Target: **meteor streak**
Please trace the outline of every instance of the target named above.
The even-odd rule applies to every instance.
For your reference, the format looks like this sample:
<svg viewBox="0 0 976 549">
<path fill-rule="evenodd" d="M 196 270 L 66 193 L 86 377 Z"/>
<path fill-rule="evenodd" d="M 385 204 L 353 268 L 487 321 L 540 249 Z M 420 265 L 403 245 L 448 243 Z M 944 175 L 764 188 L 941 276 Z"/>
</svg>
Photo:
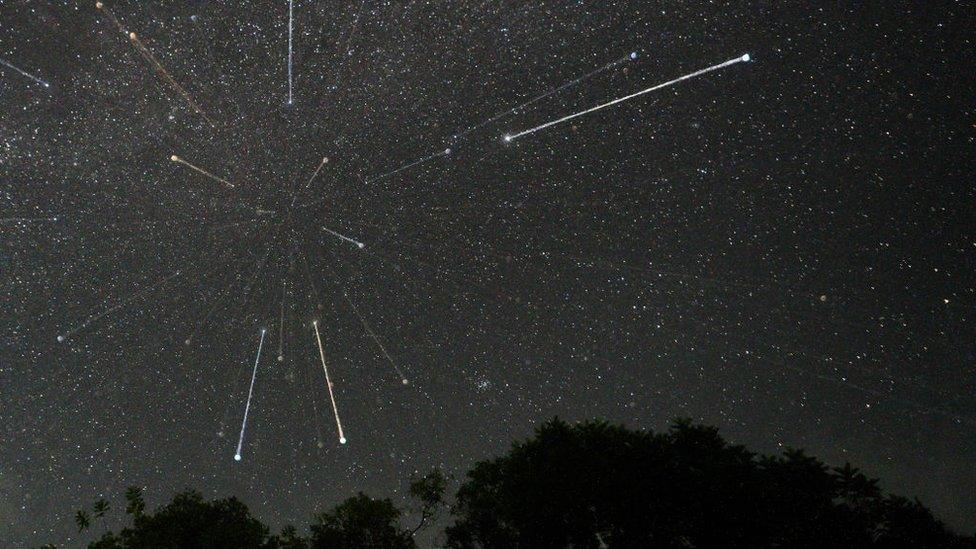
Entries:
<svg viewBox="0 0 976 549">
<path fill-rule="evenodd" d="M 408 163 L 388 172 L 366 179 L 365 182 L 370 183 L 380 180 L 415 166 L 443 156 L 450 155 L 452 151 L 449 147 L 444 150 L 424 157 Z"/>
<path fill-rule="evenodd" d="M 374 341 L 386 359 L 400 378 L 403 385 L 408 385 L 409 381 L 402 371 L 393 359 L 366 319 L 356 306 L 348 294 L 345 287 L 341 282 L 335 270 L 330 267 L 328 267 L 337 285 L 340 289 L 345 300 L 362 324 L 365 330 Z"/>
<path fill-rule="evenodd" d="M 325 227 L 321 227 L 321 229 L 337 237 L 342 240 L 346 241 L 355 245 L 360 249 L 365 248 L 365 244 L 343 235 Z"/>
<path fill-rule="evenodd" d="M 184 100 L 193 110 L 199 114 L 212 126 L 217 126 L 214 122 L 192 98 L 186 90 L 177 82 L 148 49 L 139 38 L 135 32 L 128 32 L 110 10 L 99 0 L 95 5 L 96 9 L 103 11 L 122 34 L 127 36 L 129 40 L 140 54 L 149 62 L 153 64 L 159 74 L 162 75 L 167 82 Z"/>
<path fill-rule="evenodd" d="M 22 223 L 45 222 L 55 222 L 59 221 L 59 217 L 12 217 L 10 218 L 4 218 L 0 219 L 0 223 Z"/>
<path fill-rule="evenodd" d="M 745 54 L 740 57 L 735 58 L 688 74 L 634 93 L 608 102 L 577 113 L 572 114 L 520 132 L 503 136 L 504 142 L 510 142 L 522 137 L 561 123 L 583 116 L 626 101 L 639 96 L 661 89 L 692 78 L 742 62 L 749 62 L 751 58 L 749 54 Z"/>
<path fill-rule="evenodd" d="M 138 298 L 150 290 L 165 284 L 170 280 L 181 274 L 182 270 L 178 270 L 173 273 L 144 288 L 112 307 L 100 313 L 91 316 L 80 325 L 67 331 L 62 334 L 57 336 L 57 341 L 63 343 L 74 334 L 84 329 L 94 322 L 105 316 L 114 312 Z"/>
<path fill-rule="evenodd" d="M 49 83 L 21 69 L 7 61 L 1 58 L 0 59 L 0 64 L 13 70 L 19 73 L 23 76 L 47 88 L 51 87 Z"/>
<path fill-rule="evenodd" d="M 219 182 L 231 188 L 235 188 L 235 185 L 224 179 L 216 176 L 207 171 L 192 164 L 176 155 L 172 155 L 170 158 L 171 161 L 177 163 L 182 164 L 199 173 L 209 178 Z"/>
<path fill-rule="evenodd" d="M 318 320 L 314 320 L 313 323 L 321 361 L 326 379 L 328 391 L 333 409 L 338 431 L 340 444 L 345 444 L 347 441 L 344 434 L 337 407 L 336 401 L 334 396 L 333 387 L 328 369 L 326 363 L 318 326 Z"/>
<path fill-rule="evenodd" d="M 246 403 L 239 440 L 234 458 L 237 462 L 242 460 L 242 448 L 247 420 L 252 397 L 256 374 L 266 333 L 266 329 L 262 327 L 261 336 L 252 374 L 249 391 Z"/>
<path fill-rule="evenodd" d="M 292 63 L 293 45 L 293 0 L 289 0 L 288 39 L 288 103 L 289 105 L 293 104 L 293 67 Z"/>
<path fill-rule="evenodd" d="M 532 98 L 512 108 L 497 113 L 487 120 L 469 128 L 456 135 L 455 139 L 462 137 L 476 130 L 500 119 L 510 114 L 516 113 L 537 102 L 605 71 L 628 61 L 636 60 L 638 56 L 637 52 L 633 52 L 625 56 L 616 60 L 571 81 L 565 83 L 547 92 Z"/>
</svg>

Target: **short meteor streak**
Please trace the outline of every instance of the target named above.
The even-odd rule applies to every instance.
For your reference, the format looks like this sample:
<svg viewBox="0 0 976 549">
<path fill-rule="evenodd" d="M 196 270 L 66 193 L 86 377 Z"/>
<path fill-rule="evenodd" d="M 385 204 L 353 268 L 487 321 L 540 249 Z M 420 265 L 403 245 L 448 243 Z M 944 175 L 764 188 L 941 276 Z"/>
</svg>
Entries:
<svg viewBox="0 0 976 549">
<path fill-rule="evenodd" d="M 347 441 L 344 434 L 337 407 L 336 401 L 334 396 L 333 387 L 328 369 L 325 361 L 323 348 L 318 327 L 318 320 L 314 320 L 313 323 L 321 361 L 326 379 L 328 391 L 333 409 L 339 436 L 339 442 L 344 445 Z"/>
<path fill-rule="evenodd" d="M 550 127 L 603 109 L 626 101 L 639 96 L 676 84 L 685 80 L 691 79 L 713 71 L 719 70 L 738 63 L 751 61 L 749 53 L 739 57 L 694 72 L 634 93 L 568 116 L 513 134 L 503 136 L 504 142 L 510 142 L 522 137 Z"/>
<path fill-rule="evenodd" d="M 62 334 L 57 336 L 57 341 L 62 343 L 78 332 L 86 328 L 94 322 L 116 311 L 142 296 L 149 291 L 160 286 L 165 284 L 182 273 L 182 270 L 178 270 L 173 273 L 144 288 L 112 307 L 100 313 L 91 316 L 77 327 L 73 328 Z"/>
<path fill-rule="evenodd" d="M 365 248 L 365 244 L 343 235 L 339 233 L 325 227 L 320 227 L 325 231 L 342 240 L 354 244 L 357 248 L 361 249 Z"/>
<path fill-rule="evenodd" d="M 319 164 L 310 177 L 306 184 L 305 189 L 306 190 L 309 188 L 321 170 L 329 161 L 329 157 L 323 157 Z M 293 199 L 292 205 L 294 206 L 294 204 L 297 199 L 297 194 Z"/>
<path fill-rule="evenodd" d="M 184 165 L 197 172 L 209 178 L 219 182 L 231 188 L 235 188 L 235 185 L 224 179 L 216 176 L 205 170 L 196 166 L 176 155 L 171 155 L 170 161 Z"/>
<path fill-rule="evenodd" d="M 143 57 L 154 66 L 159 74 L 162 75 L 167 82 L 184 100 L 192 109 L 200 115 L 212 126 L 217 126 L 214 122 L 192 98 L 186 90 L 177 82 L 148 49 L 139 38 L 135 32 L 127 32 L 120 22 L 108 8 L 100 1 L 95 4 L 98 10 L 103 11 L 118 30 L 129 39 L 132 44 Z"/>
<path fill-rule="evenodd" d="M 23 76 L 47 88 L 51 87 L 49 83 L 21 69 L 7 61 L 1 58 L 0 59 L 0 64 L 19 73 Z"/>
<path fill-rule="evenodd" d="M 266 333 L 266 329 L 262 327 L 259 346 L 253 369 L 249 392 L 246 403 L 239 440 L 234 458 L 237 462 L 242 460 L 242 448 L 247 420 L 253 392 L 256 375 Z"/>
<path fill-rule="evenodd" d="M 601 67 L 571 81 L 565 83 L 547 92 L 532 98 L 512 108 L 497 113 L 490 118 L 457 134 L 454 139 L 462 137 L 478 129 L 483 127 L 511 114 L 516 113 L 526 108 L 543 99 L 553 95 L 592 77 L 626 62 L 635 60 L 639 57 L 637 52 L 632 52 L 626 56 L 611 62 Z"/>
<path fill-rule="evenodd" d="M 365 182 L 370 183 L 386 178 L 395 174 L 413 167 L 440 157 L 450 155 L 453 149 L 448 148 L 444 149 L 444 150 L 424 157 L 408 163 L 391 171 L 374 176 L 366 179 Z"/>
</svg>

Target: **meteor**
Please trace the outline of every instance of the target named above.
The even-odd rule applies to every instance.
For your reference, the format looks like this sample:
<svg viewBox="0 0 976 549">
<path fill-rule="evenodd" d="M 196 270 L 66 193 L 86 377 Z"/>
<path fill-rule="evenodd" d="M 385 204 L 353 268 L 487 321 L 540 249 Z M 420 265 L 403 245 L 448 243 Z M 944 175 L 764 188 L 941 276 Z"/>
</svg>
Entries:
<svg viewBox="0 0 976 549">
<path fill-rule="evenodd" d="M 252 374 L 249 391 L 246 403 L 238 445 L 234 457 L 235 461 L 241 461 L 242 457 L 242 448 L 247 420 L 252 397 L 256 374 L 267 329 L 261 328 L 261 336 Z"/>
<path fill-rule="evenodd" d="M 235 188 L 235 185 L 224 179 L 216 176 L 207 171 L 192 164 L 176 155 L 173 155 L 169 157 L 171 161 L 177 163 L 182 164 L 199 173 L 209 178 L 219 182 L 231 188 Z"/>
<path fill-rule="evenodd" d="M 0 223 L 24 223 L 47 222 L 55 222 L 59 221 L 59 217 L 19 217 L 4 218 L 0 219 Z"/>
<path fill-rule="evenodd" d="M 452 148 L 447 148 L 441 151 L 421 158 L 401 166 L 391 171 L 374 176 L 366 179 L 365 182 L 370 183 L 386 178 L 402 171 L 432 160 L 440 157 L 450 155 L 452 151 Z"/>
<path fill-rule="evenodd" d="M 7 61 L 1 58 L 0 59 L 0 64 L 19 73 L 23 76 L 47 88 L 51 87 L 49 83 L 21 69 Z"/>
<path fill-rule="evenodd" d="M 374 341 L 386 359 L 400 378 L 403 385 L 408 385 L 409 381 L 400 368 L 393 359 L 366 319 L 356 306 L 348 294 L 344 284 L 343 285 L 334 269 L 330 265 L 328 268 L 334 279 L 336 284 L 340 289 L 345 300 L 362 324 L 365 330 Z"/>
<path fill-rule="evenodd" d="M 571 81 L 565 83 L 547 92 L 532 98 L 523 103 L 511 108 L 497 113 L 490 118 L 455 135 L 454 138 L 458 139 L 476 130 L 500 119 L 510 114 L 516 113 L 537 102 L 612 68 L 626 62 L 635 60 L 639 57 L 637 52 L 631 52 L 631 53 Z"/>
<path fill-rule="evenodd" d="M 293 105 L 293 66 L 292 62 L 293 50 L 293 0 L 289 0 L 288 25 L 288 60 L 287 64 L 288 68 L 288 104 Z"/>
<path fill-rule="evenodd" d="M 339 443 L 346 444 L 347 440 L 344 435 L 333 390 L 333 385 L 326 363 L 318 326 L 318 320 L 314 320 L 313 323 L 321 361 L 326 379 L 328 391 L 333 409 L 339 436 Z"/>
<path fill-rule="evenodd" d="M 217 126 L 214 122 L 192 98 L 186 90 L 177 82 L 148 49 L 139 38 L 135 32 L 128 32 L 110 10 L 99 0 L 95 5 L 96 9 L 103 11 L 110 20 L 122 34 L 127 36 L 130 42 L 143 57 L 155 67 L 157 71 L 166 81 L 184 100 L 193 110 L 199 114 L 212 126 Z"/>
<path fill-rule="evenodd" d="M 167 276 L 162 278 L 131 295 L 128 299 L 123 300 L 112 307 L 100 313 L 91 316 L 79 325 L 57 336 L 57 340 L 60 344 L 64 342 L 76 333 L 84 329 L 94 322 L 105 316 L 114 312 L 130 303 L 149 291 L 168 282 L 170 280 L 181 274 L 183 270 L 178 270 Z"/>
<path fill-rule="evenodd" d="M 510 142 L 522 137 L 564 122 L 589 114 L 651 92 L 676 84 L 685 80 L 691 79 L 713 71 L 719 70 L 738 63 L 751 61 L 749 53 L 741 56 L 688 74 L 634 93 L 582 111 L 546 123 L 514 134 L 503 135 L 504 142 Z"/>
<path fill-rule="evenodd" d="M 333 235 L 342 240 L 346 241 L 355 245 L 360 249 L 365 248 L 365 244 L 343 235 L 339 233 L 325 227 L 321 227 L 321 229 Z"/>
</svg>

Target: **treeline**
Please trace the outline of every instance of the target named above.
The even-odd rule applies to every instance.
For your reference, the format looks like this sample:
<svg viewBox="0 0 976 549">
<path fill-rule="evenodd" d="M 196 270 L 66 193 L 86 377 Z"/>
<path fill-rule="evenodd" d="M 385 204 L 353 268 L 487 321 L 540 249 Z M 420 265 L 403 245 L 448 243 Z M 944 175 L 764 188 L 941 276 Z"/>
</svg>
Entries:
<svg viewBox="0 0 976 549">
<path fill-rule="evenodd" d="M 976 539 L 951 533 L 920 501 L 883 493 L 874 480 L 849 465 L 833 468 L 797 449 L 775 456 L 761 455 L 725 441 L 714 428 L 680 420 L 664 433 L 635 431 L 601 421 L 571 425 L 554 419 L 538 428 L 533 438 L 514 444 L 505 456 L 477 463 L 467 474 L 453 499 L 446 498 L 447 479 L 437 470 L 410 483 L 410 496 L 417 501 L 420 516 L 416 524 L 403 525 L 404 512 L 387 499 L 375 499 L 361 493 L 318 515 L 302 530 L 289 526 L 274 534 L 236 498 L 206 500 L 196 491 L 180 492 L 172 501 L 149 514 L 139 488 L 126 491 L 124 509 L 129 525 L 118 532 L 106 532 L 88 545 L 92 548 L 415 548 L 415 534 L 435 523 L 439 513 L 449 513 L 453 523 L 437 537 L 449 548 L 666 548 L 976 548 Z M 89 532 L 113 510 L 104 499 L 75 515 L 78 531 Z"/>
</svg>

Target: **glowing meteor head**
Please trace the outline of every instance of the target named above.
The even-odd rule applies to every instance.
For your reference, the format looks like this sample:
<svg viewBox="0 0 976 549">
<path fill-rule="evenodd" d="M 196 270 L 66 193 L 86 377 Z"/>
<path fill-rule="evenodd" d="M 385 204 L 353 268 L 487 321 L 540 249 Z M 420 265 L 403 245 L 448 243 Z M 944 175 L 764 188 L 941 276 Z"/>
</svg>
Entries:
<svg viewBox="0 0 976 549">
<path fill-rule="evenodd" d="M 60 342 L 64 342 L 65 340 L 65 336 L 63 335 L 58 335 L 57 337 L 57 341 Z"/>
<path fill-rule="evenodd" d="M 638 53 L 636 52 L 632 52 L 630 55 L 630 59 L 635 59 L 638 57 Z"/>
<path fill-rule="evenodd" d="M 279 362 L 283 362 L 284 358 L 283 355 L 278 355 L 277 359 Z"/>
<path fill-rule="evenodd" d="M 340 444 L 346 444 L 347 440 L 345 437 L 341 437 L 340 440 Z"/>
<path fill-rule="evenodd" d="M 365 244 L 360 242 L 361 243 L 357 243 L 357 247 L 360 249 L 361 249 L 365 248 Z"/>
<path fill-rule="evenodd" d="M 318 320 L 316 319 L 317 320 L 313 320 L 312 324 L 314 325 L 312 326 L 318 326 Z"/>
<path fill-rule="evenodd" d="M 235 461 L 241 461 L 242 457 L 240 454 L 235 454 L 234 457 Z"/>
<path fill-rule="evenodd" d="M 179 157 L 176 155 L 171 155 L 170 160 L 174 162 L 178 162 L 179 161 Z"/>
<path fill-rule="evenodd" d="M 267 329 L 265 328 L 261 328 L 261 333 L 264 334 L 266 333 Z"/>
<path fill-rule="evenodd" d="M 328 163 L 329 162 L 329 158 L 327 157 L 323 157 L 322 162 L 322 164 Z"/>
<path fill-rule="evenodd" d="M 447 148 L 444 150 L 444 154 L 447 155 L 451 154 L 452 151 L 451 148 Z"/>
<path fill-rule="evenodd" d="M 405 385 L 409 385 L 409 380 L 405 378 L 402 379 L 402 384 Z"/>
<path fill-rule="evenodd" d="M 96 9 L 102 9 L 103 7 L 103 3 L 101 2 L 96 2 L 95 5 Z"/>
<path fill-rule="evenodd" d="M 752 59 L 751 58 L 750 54 L 747 53 L 742 56 L 741 59 L 744 62 L 748 62 Z"/>
<path fill-rule="evenodd" d="M 137 36 L 135 32 L 130 32 L 129 35 L 130 40 L 134 40 L 133 41 L 137 40 Z"/>
<path fill-rule="evenodd" d="M 513 138 L 511 135 L 505 135 L 503 138 L 505 142 L 511 142 Z"/>
</svg>

